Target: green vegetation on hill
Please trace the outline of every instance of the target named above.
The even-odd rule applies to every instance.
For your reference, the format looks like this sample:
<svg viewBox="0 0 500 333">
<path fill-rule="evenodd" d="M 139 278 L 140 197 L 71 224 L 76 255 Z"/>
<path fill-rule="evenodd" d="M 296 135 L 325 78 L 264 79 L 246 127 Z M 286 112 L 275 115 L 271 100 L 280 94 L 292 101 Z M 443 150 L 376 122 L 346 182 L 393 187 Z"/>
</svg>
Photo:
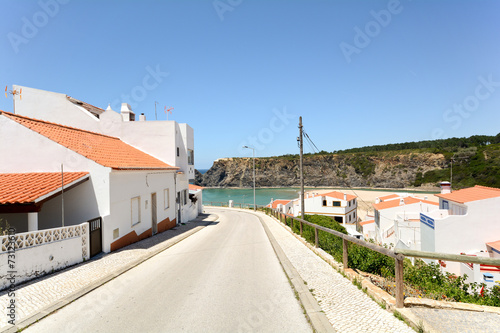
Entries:
<svg viewBox="0 0 500 333">
<path fill-rule="evenodd" d="M 500 306 L 500 286 L 482 289 L 486 285 L 481 283 L 467 283 L 465 277 L 442 272 L 439 265 L 432 263 L 428 265 L 421 260 L 416 260 L 414 266 L 407 257 L 404 261 L 404 275 L 405 291 L 410 292 L 415 296 L 441 300 L 445 300 L 493 306 Z M 395 264 L 394 259 L 362 246 L 349 242 L 348 249 L 348 264 L 350 268 L 377 275 L 382 277 L 394 285 L 395 271 Z M 341 238 L 319 230 L 318 235 L 318 246 L 331 255 L 340 264 L 343 260 L 343 243 Z M 346 229 L 330 217 L 321 215 L 305 215 L 305 220 L 312 223 L 347 234 Z M 314 228 L 304 224 L 302 228 L 302 237 L 311 244 L 315 244 L 315 235 Z M 300 226 L 298 221 L 292 221 L 291 217 L 287 217 L 284 222 L 287 226 L 291 227 L 294 233 L 300 234 Z M 271 208 L 262 208 L 267 214 L 271 214 Z M 395 292 L 393 288 L 387 288 L 386 291 Z"/>
<path fill-rule="evenodd" d="M 344 150 L 334 151 L 334 153 L 342 153 L 373 152 L 389 151 L 413 149 L 433 149 L 437 152 L 439 152 L 460 149 L 460 148 L 479 147 L 488 145 L 494 143 L 500 143 L 500 133 L 495 136 L 476 135 L 468 138 L 456 138 L 410 142 L 392 144 L 368 146 L 357 148 L 353 148 Z"/>
<path fill-rule="evenodd" d="M 481 185 L 493 187 L 500 187 L 500 144 L 496 143 L 478 147 L 460 148 L 455 151 L 443 152 L 447 162 L 448 167 L 444 169 L 431 170 L 423 174 L 417 173 L 414 185 L 419 186 L 424 183 L 436 183 L 442 180 L 446 180 L 450 179 L 452 170 L 453 184 L 454 189 L 469 187 L 476 185 Z"/>
<path fill-rule="evenodd" d="M 391 157 L 397 155 L 407 155 L 423 153 L 443 154 L 446 164 L 444 168 L 417 173 L 413 185 L 418 187 L 424 184 L 433 184 L 437 186 L 440 181 L 450 180 L 452 174 L 453 188 L 457 189 L 479 185 L 494 187 L 500 187 L 500 133 L 495 136 L 477 135 L 466 138 L 455 138 L 391 144 L 369 146 L 329 152 L 324 151 L 314 154 L 305 154 L 305 158 L 313 156 L 337 155 L 346 157 L 346 162 L 354 168 L 356 172 L 364 177 L 374 174 L 376 165 L 372 162 L 371 157 Z M 298 154 L 288 154 L 272 158 L 291 160 L 298 160 Z M 406 165 L 402 164 L 397 166 L 404 169 Z"/>
</svg>

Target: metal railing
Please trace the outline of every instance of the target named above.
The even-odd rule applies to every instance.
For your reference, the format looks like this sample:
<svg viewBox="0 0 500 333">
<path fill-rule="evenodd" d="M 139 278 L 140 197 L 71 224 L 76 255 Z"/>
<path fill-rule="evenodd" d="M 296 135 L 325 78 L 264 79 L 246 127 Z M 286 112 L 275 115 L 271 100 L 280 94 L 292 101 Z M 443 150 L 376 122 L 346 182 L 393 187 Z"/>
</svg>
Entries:
<svg viewBox="0 0 500 333">
<path fill-rule="evenodd" d="M 351 242 L 395 259 L 395 279 L 396 288 L 395 292 L 396 308 L 404 308 L 404 289 L 403 272 L 404 268 L 403 261 L 405 256 L 410 257 L 439 260 L 452 261 L 466 263 L 475 263 L 494 266 L 500 266 L 500 259 L 489 258 L 485 257 L 476 257 L 452 254 L 441 253 L 420 251 L 405 249 L 390 249 L 371 243 L 356 238 L 342 233 L 304 220 L 281 212 L 275 209 L 268 208 L 269 213 L 283 223 L 287 218 L 291 218 L 291 225 L 292 231 L 294 222 L 299 224 L 300 234 L 302 237 L 303 226 L 304 224 L 314 228 L 315 238 L 315 247 L 318 248 L 318 232 L 322 231 L 333 235 L 342 238 L 343 242 L 343 265 L 344 269 L 348 269 L 348 243 Z"/>
</svg>

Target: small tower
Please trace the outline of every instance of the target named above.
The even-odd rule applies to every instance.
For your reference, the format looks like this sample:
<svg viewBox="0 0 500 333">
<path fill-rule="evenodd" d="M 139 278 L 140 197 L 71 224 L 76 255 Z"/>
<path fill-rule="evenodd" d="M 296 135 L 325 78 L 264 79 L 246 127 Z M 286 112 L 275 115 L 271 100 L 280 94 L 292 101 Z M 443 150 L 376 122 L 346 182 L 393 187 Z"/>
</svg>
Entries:
<svg viewBox="0 0 500 333">
<path fill-rule="evenodd" d="M 131 106 L 127 103 L 122 103 L 121 110 L 121 114 L 123 118 L 123 121 L 135 121 L 135 113 L 131 110 Z"/>
</svg>

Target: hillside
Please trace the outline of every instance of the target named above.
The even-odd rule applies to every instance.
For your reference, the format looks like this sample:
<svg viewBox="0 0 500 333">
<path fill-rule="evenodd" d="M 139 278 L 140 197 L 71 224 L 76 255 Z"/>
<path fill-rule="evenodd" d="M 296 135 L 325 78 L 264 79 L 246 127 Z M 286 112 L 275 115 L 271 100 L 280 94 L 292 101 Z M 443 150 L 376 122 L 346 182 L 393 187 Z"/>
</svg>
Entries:
<svg viewBox="0 0 500 333">
<path fill-rule="evenodd" d="M 500 136 L 475 136 L 468 138 L 456 138 L 444 140 L 427 141 L 358 148 L 330 153 L 306 154 L 304 158 L 305 186 L 373 187 L 378 188 L 435 187 L 440 180 L 450 180 L 450 169 L 453 161 L 453 188 L 460 188 L 472 186 L 477 184 L 496 187 L 500 187 Z M 203 186 L 214 187 L 252 187 L 252 158 L 229 158 L 217 160 L 210 169 L 201 177 L 197 177 L 197 183 Z M 256 158 L 256 185 L 260 187 L 267 186 L 286 187 L 300 185 L 298 155 L 284 155 L 284 156 Z"/>
</svg>

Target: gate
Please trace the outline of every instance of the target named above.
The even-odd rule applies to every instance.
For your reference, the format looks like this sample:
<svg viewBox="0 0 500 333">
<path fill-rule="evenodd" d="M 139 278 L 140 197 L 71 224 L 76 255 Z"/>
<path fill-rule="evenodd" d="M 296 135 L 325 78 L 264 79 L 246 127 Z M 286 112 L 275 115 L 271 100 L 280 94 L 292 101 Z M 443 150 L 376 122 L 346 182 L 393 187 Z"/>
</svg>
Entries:
<svg viewBox="0 0 500 333">
<path fill-rule="evenodd" d="M 97 217 L 88 221 L 89 225 L 90 251 L 90 257 L 92 257 L 102 252 L 102 219 L 101 217 Z"/>
</svg>

